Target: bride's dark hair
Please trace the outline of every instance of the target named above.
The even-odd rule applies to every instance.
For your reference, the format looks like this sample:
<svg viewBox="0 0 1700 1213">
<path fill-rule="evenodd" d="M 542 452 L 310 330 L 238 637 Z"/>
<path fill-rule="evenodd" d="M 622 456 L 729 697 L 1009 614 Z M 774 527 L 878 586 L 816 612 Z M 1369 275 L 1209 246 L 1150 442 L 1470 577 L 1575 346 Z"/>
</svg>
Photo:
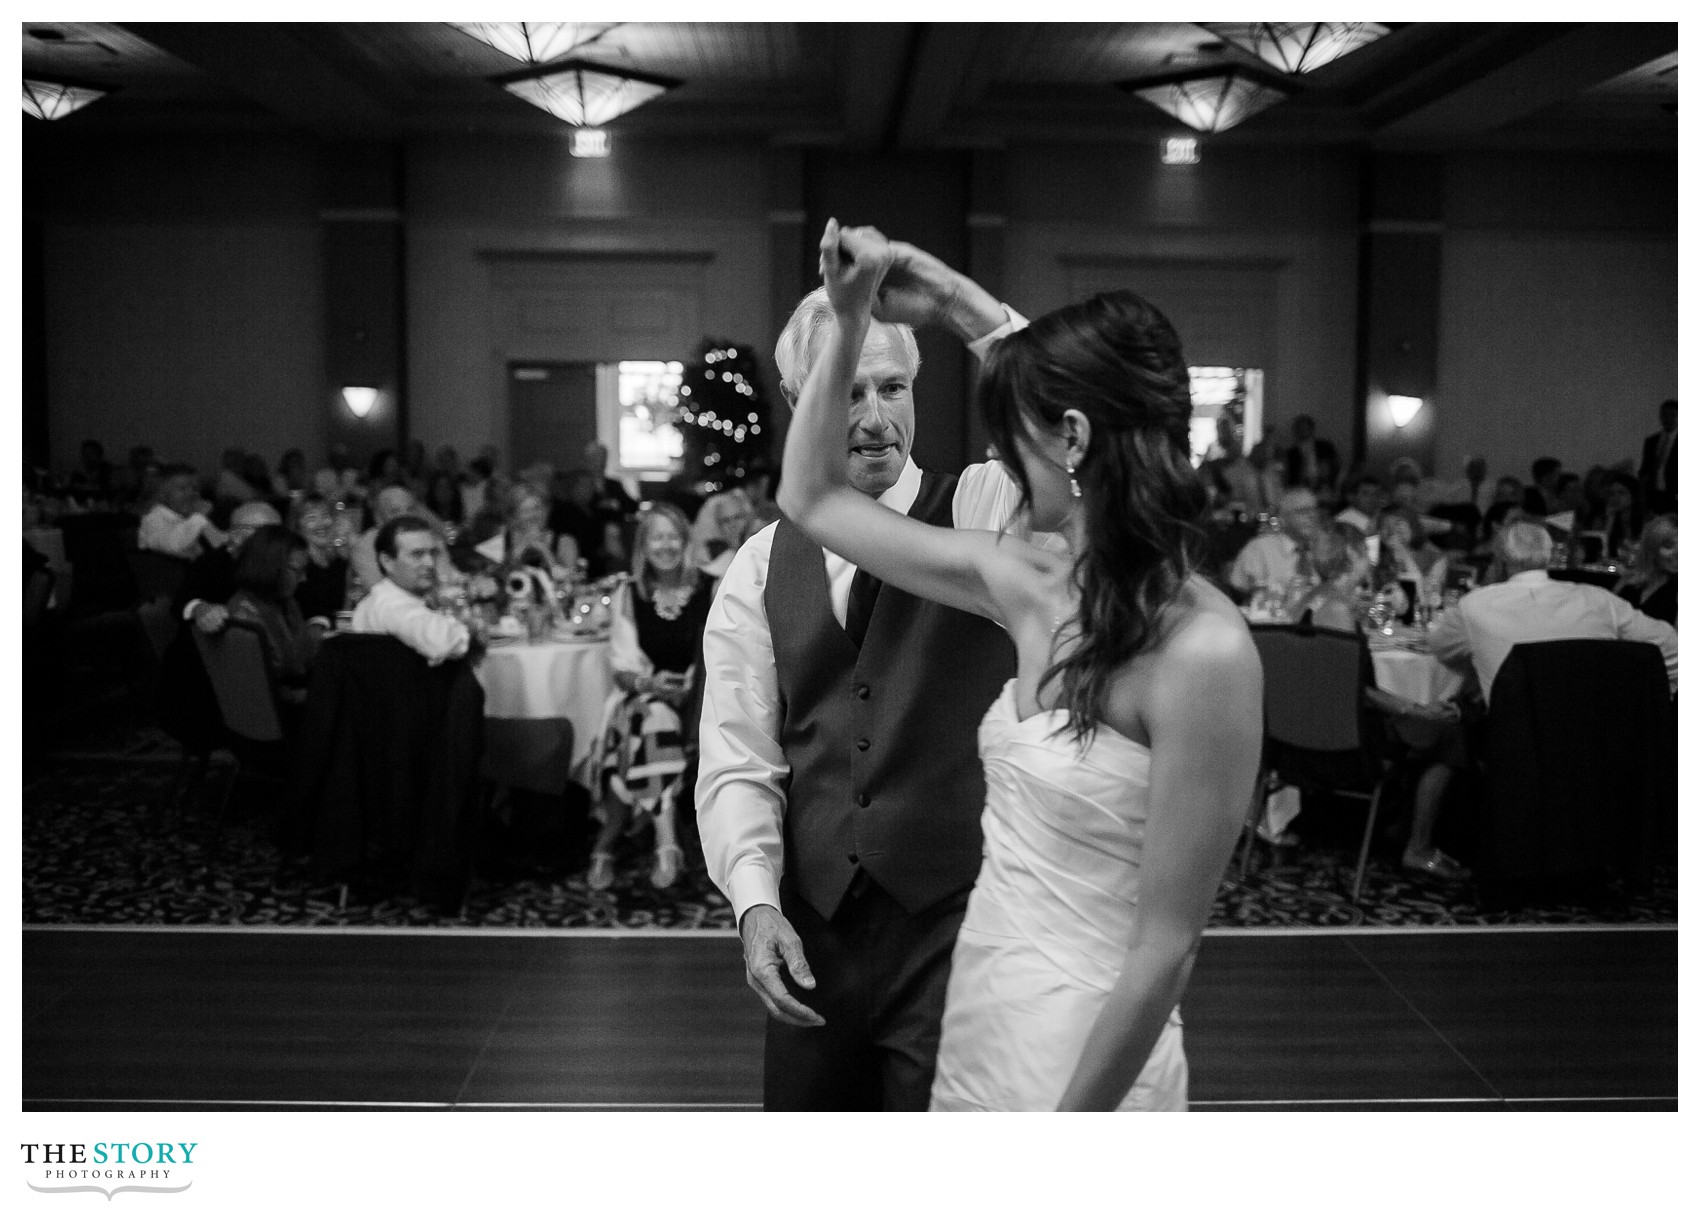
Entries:
<svg viewBox="0 0 1700 1213">
<path fill-rule="evenodd" d="M 1050 313 L 992 346 L 978 386 L 980 407 L 998 450 L 1021 489 L 1023 504 L 1031 501 L 1031 484 L 1016 443 L 1026 415 L 1038 429 L 1057 430 L 1067 409 L 1079 410 L 1091 423 L 1089 446 L 1074 473 L 1080 487 L 1086 542 L 1075 558 L 1074 576 L 1080 591 L 1079 644 L 1045 672 L 1040 688 L 1059 678 L 1071 729 L 1082 743 L 1091 737 L 1102 714 L 1112 672 L 1157 642 L 1160 617 L 1201 560 L 1207 492 L 1189 460 L 1190 378 L 1177 333 L 1161 312 L 1137 294 L 1124 290 L 1105 293 Z"/>
</svg>

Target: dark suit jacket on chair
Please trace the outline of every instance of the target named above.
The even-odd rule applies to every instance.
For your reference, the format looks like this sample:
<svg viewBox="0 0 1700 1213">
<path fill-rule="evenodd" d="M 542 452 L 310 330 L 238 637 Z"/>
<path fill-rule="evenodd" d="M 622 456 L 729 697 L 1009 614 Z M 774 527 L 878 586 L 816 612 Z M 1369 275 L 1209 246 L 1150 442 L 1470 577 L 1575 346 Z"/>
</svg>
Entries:
<svg viewBox="0 0 1700 1213">
<path fill-rule="evenodd" d="M 295 817 L 289 842 L 311 854 L 314 879 L 337 880 L 364 874 L 401 884 L 445 911 L 457 907 L 471 871 L 483 738 L 483 690 L 465 658 L 432 666 L 397 638 L 378 635 L 339 635 L 326 640 L 316 657 L 303 720 Z"/>
</svg>

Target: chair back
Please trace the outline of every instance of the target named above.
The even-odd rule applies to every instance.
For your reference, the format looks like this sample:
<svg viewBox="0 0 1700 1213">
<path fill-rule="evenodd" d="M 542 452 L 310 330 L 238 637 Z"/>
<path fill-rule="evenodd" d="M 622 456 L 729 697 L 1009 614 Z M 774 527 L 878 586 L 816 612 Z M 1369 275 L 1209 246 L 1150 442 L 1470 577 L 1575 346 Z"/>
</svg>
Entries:
<svg viewBox="0 0 1700 1213">
<path fill-rule="evenodd" d="M 182 590 L 187 574 L 189 561 L 157 552 L 132 549 L 125 552 L 126 559 L 136 586 L 138 602 L 147 602 L 161 598 L 174 603 Z"/>
<path fill-rule="evenodd" d="M 1263 666 L 1265 732 L 1273 743 L 1305 750 L 1340 753 L 1359 749 L 1366 740 L 1361 690 L 1369 683 L 1370 661 L 1365 638 L 1361 634 L 1307 626 L 1254 624 L 1250 629 Z"/>
<path fill-rule="evenodd" d="M 1675 716 L 1662 654 L 1656 646 L 1638 642 L 1588 639 L 1516 644 L 1495 677 L 1484 733 L 1487 794 L 1482 812 L 1483 851 L 1478 871 L 1487 880 L 1517 881 L 1594 872 L 1611 863 L 1645 875 L 1663 822 L 1670 818 L 1676 794 Z"/>
<path fill-rule="evenodd" d="M 237 736 L 253 742 L 266 743 L 283 740 L 283 732 L 259 629 L 244 622 L 232 620 L 219 635 L 209 636 L 197 629 L 191 629 L 211 684 L 226 728 Z"/>
</svg>

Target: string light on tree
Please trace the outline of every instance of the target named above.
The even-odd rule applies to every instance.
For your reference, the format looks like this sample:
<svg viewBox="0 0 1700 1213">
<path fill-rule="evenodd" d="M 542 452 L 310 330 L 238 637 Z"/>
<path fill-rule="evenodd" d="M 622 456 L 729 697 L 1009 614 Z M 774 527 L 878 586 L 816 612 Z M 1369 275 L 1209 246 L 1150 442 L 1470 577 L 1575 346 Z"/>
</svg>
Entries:
<svg viewBox="0 0 1700 1213">
<path fill-rule="evenodd" d="M 679 410 L 684 443 L 681 478 L 703 493 L 714 493 L 743 481 L 750 464 L 769 456 L 769 406 L 762 392 L 759 366 L 752 348 L 724 340 L 705 339 L 696 361 L 687 365 L 679 392 Z"/>
</svg>

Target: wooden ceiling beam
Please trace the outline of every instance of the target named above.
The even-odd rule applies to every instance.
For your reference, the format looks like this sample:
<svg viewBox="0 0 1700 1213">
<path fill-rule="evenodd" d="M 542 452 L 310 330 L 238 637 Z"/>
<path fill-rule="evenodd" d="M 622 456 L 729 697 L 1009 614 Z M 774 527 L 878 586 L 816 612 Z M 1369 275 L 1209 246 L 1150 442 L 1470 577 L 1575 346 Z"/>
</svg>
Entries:
<svg viewBox="0 0 1700 1213">
<path fill-rule="evenodd" d="M 964 86 L 982 45 L 985 27 L 978 23 L 931 23 L 921 26 L 895 126 L 895 141 L 898 146 L 922 148 L 935 146 L 948 118 L 962 98 Z"/>
<path fill-rule="evenodd" d="M 877 151 L 889 143 L 902 104 L 910 65 L 913 58 L 918 27 L 909 23 L 865 23 L 841 25 L 838 64 L 846 148 L 855 151 Z"/>
</svg>

